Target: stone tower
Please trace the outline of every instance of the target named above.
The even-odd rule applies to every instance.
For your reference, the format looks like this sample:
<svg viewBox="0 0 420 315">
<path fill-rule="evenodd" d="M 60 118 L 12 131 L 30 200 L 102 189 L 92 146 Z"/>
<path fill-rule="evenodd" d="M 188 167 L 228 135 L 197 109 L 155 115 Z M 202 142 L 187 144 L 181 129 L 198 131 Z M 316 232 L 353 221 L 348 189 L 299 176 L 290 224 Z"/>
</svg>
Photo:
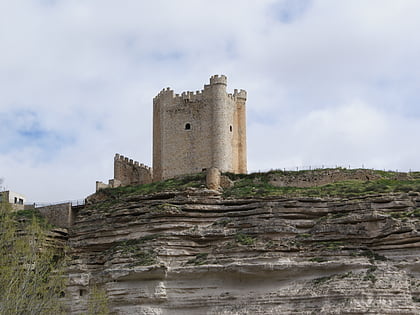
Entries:
<svg viewBox="0 0 420 315">
<path fill-rule="evenodd" d="M 214 167 L 223 172 L 247 173 L 246 144 L 246 123 L 245 104 L 247 95 L 245 90 L 234 90 L 234 94 L 228 94 L 226 90 L 227 84 L 227 77 L 215 75 L 210 78 L 210 84 L 204 86 L 204 90 L 193 92 L 184 92 L 180 95 L 175 93 L 169 88 L 163 90 L 153 99 L 153 180 L 157 181 L 185 174 L 196 173 Z"/>
</svg>

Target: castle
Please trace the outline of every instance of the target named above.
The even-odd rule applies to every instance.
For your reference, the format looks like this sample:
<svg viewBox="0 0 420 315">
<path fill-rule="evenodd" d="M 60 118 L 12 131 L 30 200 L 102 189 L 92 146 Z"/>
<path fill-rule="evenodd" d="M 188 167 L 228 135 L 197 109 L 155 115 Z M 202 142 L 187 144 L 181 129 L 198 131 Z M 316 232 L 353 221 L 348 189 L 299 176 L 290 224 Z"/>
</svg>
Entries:
<svg viewBox="0 0 420 315">
<path fill-rule="evenodd" d="M 221 172 L 247 173 L 246 144 L 246 115 L 245 106 L 247 95 L 246 91 L 235 89 L 233 94 L 227 93 L 227 77 L 223 75 L 215 75 L 210 78 L 210 84 L 204 85 L 204 89 L 200 91 L 176 94 L 169 88 L 163 89 L 153 100 L 153 169 L 116 153 L 114 160 L 114 178 L 107 184 L 96 182 L 96 190 L 103 188 L 143 184 L 175 177 L 181 175 L 196 173 L 216 168 Z"/>
</svg>

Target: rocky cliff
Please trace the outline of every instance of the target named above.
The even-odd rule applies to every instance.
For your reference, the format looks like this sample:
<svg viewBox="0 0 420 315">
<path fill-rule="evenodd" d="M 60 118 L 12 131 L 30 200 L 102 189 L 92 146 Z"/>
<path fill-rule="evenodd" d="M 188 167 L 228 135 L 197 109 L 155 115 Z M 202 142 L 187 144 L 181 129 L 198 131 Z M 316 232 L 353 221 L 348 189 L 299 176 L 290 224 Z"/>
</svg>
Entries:
<svg viewBox="0 0 420 315">
<path fill-rule="evenodd" d="M 185 188 L 149 193 L 140 192 L 99 194 L 77 214 L 69 235 L 71 255 L 70 279 L 68 289 L 69 306 L 72 313 L 85 313 L 90 287 L 97 286 L 103 288 L 107 294 L 111 311 L 116 314 L 420 314 L 420 194 L 416 192 L 369 193 L 364 195 L 348 197 L 311 197 L 257 194 L 252 197 L 236 197 L 203 188 Z"/>
</svg>

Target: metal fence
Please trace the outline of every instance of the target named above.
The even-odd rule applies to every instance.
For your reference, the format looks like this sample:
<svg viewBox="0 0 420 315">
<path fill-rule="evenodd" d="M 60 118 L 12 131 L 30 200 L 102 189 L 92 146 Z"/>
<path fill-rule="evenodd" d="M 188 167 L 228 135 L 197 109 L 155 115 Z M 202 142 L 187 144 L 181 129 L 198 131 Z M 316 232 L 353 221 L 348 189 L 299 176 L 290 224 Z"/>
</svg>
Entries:
<svg viewBox="0 0 420 315">
<path fill-rule="evenodd" d="M 401 173 L 410 173 L 414 171 L 411 169 L 385 169 L 371 168 L 367 167 L 363 164 L 359 165 L 341 165 L 337 164 L 333 165 L 328 165 L 324 164 L 326 165 L 319 165 L 299 166 L 279 168 L 266 169 L 252 170 L 251 173 L 253 172 L 257 172 L 259 173 L 263 172 L 276 171 L 305 171 L 310 170 L 331 169 L 335 169 L 339 168 L 346 169 L 354 169 L 375 170 L 392 172 Z"/>
<path fill-rule="evenodd" d="M 69 200 L 54 202 L 36 202 L 26 205 L 31 205 L 35 207 L 36 208 L 49 206 L 61 204 L 69 203 L 73 206 L 78 206 L 85 205 L 85 199 L 79 199 L 77 200 Z"/>
</svg>

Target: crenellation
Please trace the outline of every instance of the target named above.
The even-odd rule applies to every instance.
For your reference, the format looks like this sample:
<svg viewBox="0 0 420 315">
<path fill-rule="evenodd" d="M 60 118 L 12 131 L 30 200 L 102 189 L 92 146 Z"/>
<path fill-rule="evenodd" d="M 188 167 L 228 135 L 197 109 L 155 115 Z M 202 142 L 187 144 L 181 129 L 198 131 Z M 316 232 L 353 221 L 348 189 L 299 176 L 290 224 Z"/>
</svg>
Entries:
<svg viewBox="0 0 420 315">
<path fill-rule="evenodd" d="M 213 75 L 210 79 L 210 85 L 222 84 L 227 85 L 227 77 L 224 75 Z"/>
<path fill-rule="evenodd" d="M 161 100 L 159 99 L 172 98 L 174 97 L 174 91 L 168 87 L 166 88 L 161 90 L 158 94 L 153 100 L 156 101 Z"/>
<path fill-rule="evenodd" d="M 241 89 L 238 91 L 236 88 L 234 91 L 234 96 L 239 99 L 245 99 L 246 101 L 247 97 L 247 92 L 245 90 Z"/>
<path fill-rule="evenodd" d="M 182 99 L 185 100 L 190 98 L 190 96 L 188 92 L 182 92 L 181 96 L 182 94 Z"/>
<path fill-rule="evenodd" d="M 238 96 L 243 98 L 245 91 L 241 90 L 230 93 L 226 93 L 227 77 L 223 75 L 215 75 L 210 78 L 210 84 L 205 84 L 203 90 L 191 91 L 185 91 L 171 98 L 158 96 L 154 100 L 153 165 L 154 181 L 164 179 L 179 175 L 199 172 L 214 166 L 222 171 L 246 173 L 246 141 L 244 116 L 241 112 L 245 110 L 244 101 L 239 101 Z"/>
<path fill-rule="evenodd" d="M 150 183 L 152 180 L 152 169 L 149 167 L 125 156 L 120 154 L 116 153 L 114 159 L 114 179 L 109 180 L 109 184 L 104 184 L 98 181 L 96 185 L 96 190 L 98 190 L 107 187 L 111 187 L 113 188 L 121 186 L 134 185 Z"/>
<path fill-rule="evenodd" d="M 214 75 L 210 77 L 210 84 L 205 84 L 203 89 L 194 91 L 185 91 L 181 93 L 176 93 L 169 87 L 162 89 L 153 99 L 153 168 L 117 153 L 114 158 L 114 178 L 109 186 L 119 185 L 124 186 L 148 183 L 181 175 L 201 172 L 211 168 L 215 168 L 222 172 L 247 173 L 246 152 L 246 132 L 245 111 L 246 91 L 235 89 L 233 93 L 226 92 L 227 80 L 226 75 Z"/>
</svg>

